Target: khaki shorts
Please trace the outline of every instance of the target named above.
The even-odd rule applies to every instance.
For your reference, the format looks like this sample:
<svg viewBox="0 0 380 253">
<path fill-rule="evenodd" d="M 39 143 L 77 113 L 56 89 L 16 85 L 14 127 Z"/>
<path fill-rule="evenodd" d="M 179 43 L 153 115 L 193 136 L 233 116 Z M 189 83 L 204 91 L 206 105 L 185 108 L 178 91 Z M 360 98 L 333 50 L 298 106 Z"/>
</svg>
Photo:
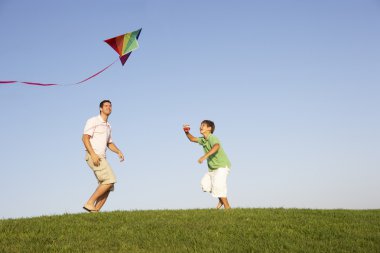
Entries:
<svg viewBox="0 0 380 253">
<path fill-rule="evenodd" d="M 94 173 L 97 179 L 99 184 L 112 184 L 116 183 L 116 178 L 114 173 L 112 169 L 106 159 L 101 157 L 100 163 L 98 167 L 94 165 L 90 155 L 87 152 L 86 155 L 85 159 L 87 163 Z M 112 189 L 110 190 L 113 190 L 113 186 Z"/>
</svg>

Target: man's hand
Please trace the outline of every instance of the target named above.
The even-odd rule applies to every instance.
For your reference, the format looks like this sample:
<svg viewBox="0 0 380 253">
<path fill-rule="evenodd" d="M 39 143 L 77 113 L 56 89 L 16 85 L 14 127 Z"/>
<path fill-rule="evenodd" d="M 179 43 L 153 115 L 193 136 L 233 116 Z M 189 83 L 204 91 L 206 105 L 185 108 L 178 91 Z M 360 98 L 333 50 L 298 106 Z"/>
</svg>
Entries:
<svg viewBox="0 0 380 253">
<path fill-rule="evenodd" d="M 198 163 L 202 164 L 203 161 L 207 159 L 207 157 L 203 156 L 202 157 L 198 159 Z"/>
<path fill-rule="evenodd" d="M 121 163 L 122 162 L 124 161 L 124 156 L 122 152 L 118 152 L 118 155 Z"/>
<path fill-rule="evenodd" d="M 91 160 L 92 158 L 93 163 L 96 167 L 100 165 L 101 158 L 96 154 L 94 153 L 95 154 L 91 155 Z"/>
</svg>

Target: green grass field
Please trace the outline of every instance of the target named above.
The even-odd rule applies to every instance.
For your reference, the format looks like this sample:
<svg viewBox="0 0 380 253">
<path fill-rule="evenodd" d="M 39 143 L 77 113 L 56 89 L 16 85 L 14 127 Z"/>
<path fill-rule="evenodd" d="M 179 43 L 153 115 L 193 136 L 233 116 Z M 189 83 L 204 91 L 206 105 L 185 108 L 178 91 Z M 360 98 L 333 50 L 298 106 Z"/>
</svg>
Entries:
<svg viewBox="0 0 380 253">
<path fill-rule="evenodd" d="M 248 209 L 214 210 L 207 209 L 189 210 L 119 211 L 100 213 L 71 214 L 18 219 L 6 219 L 0 220 L 0 252 L 163 252 L 167 253 L 174 252 L 300 252 L 361 252 L 365 253 L 380 252 L 380 210 L 327 210 L 283 209 Z"/>
</svg>

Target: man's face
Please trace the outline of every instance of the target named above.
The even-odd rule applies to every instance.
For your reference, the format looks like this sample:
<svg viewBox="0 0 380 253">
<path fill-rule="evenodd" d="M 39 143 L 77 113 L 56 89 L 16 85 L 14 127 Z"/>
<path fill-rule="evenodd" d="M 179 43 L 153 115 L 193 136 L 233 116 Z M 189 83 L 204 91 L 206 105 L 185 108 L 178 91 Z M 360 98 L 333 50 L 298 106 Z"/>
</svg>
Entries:
<svg viewBox="0 0 380 253">
<path fill-rule="evenodd" d="M 200 125 L 200 133 L 203 134 L 207 132 L 207 131 L 211 132 L 211 127 L 207 126 L 207 124 L 203 123 Z"/>
<path fill-rule="evenodd" d="M 108 102 L 107 102 L 103 104 L 102 108 L 100 108 L 101 112 L 103 112 L 106 116 L 107 114 L 107 116 L 111 114 L 112 110 L 112 104 Z"/>
</svg>

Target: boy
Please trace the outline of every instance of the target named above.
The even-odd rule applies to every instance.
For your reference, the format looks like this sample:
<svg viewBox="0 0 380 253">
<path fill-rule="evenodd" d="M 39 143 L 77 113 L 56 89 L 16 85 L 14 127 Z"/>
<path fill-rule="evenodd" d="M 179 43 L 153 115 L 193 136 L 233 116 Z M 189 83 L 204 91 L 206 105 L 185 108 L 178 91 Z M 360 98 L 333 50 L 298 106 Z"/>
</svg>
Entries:
<svg viewBox="0 0 380 253">
<path fill-rule="evenodd" d="M 201 184 L 203 191 L 211 193 L 213 197 L 217 197 L 219 201 L 216 208 L 218 209 L 224 206 L 225 210 L 231 208 L 227 199 L 227 177 L 231 168 L 231 164 L 226 154 L 223 149 L 219 140 L 213 133 L 215 129 L 215 123 L 209 120 L 205 120 L 201 122 L 200 129 L 200 133 L 204 136 L 198 138 L 193 136 L 189 132 L 190 128 L 189 125 L 184 125 L 183 128 L 185 133 L 187 137 L 191 142 L 195 142 L 199 144 L 203 147 L 205 154 L 198 161 L 200 164 L 207 159 L 208 171 L 201 180 Z"/>
</svg>

